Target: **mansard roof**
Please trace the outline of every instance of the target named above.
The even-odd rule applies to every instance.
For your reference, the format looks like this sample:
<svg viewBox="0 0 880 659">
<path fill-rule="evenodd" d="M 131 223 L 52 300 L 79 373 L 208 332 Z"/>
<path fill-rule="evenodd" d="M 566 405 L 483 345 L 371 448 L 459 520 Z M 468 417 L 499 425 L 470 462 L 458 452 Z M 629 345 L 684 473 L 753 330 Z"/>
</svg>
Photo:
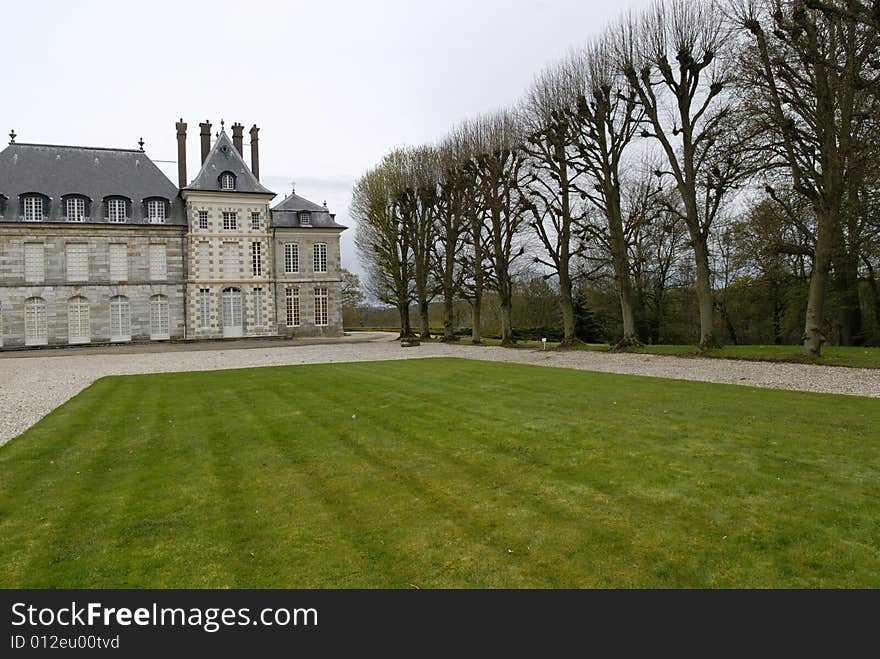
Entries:
<svg viewBox="0 0 880 659">
<path fill-rule="evenodd" d="M 335 222 L 335 216 L 331 215 L 326 206 L 322 206 L 301 197 L 292 192 L 271 210 L 272 218 L 272 225 L 278 227 L 301 227 L 299 213 L 304 211 L 309 213 L 309 224 L 304 228 L 328 228 L 345 229 L 348 228 Z"/>
<path fill-rule="evenodd" d="M 200 171 L 190 184 L 182 190 L 221 192 L 232 194 L 239 193 L 257 193 L 273 195 L 275 194 L 262 185 L 248 167 L 236 149 L 225 131 L 221 131 L 217 140 L 205 160 Z M 222 190 L 220 186 L 220 176 L 225 172 L 231 172 L 235 177 L 235 191 Z"/>
<path fill-rule="evenodd" d="M 37 193 L 49 198 L 50 206 L 47 221 L 62 220 L 61 198 L 68 195 L 81 195 L 87 197 L 93 205 L 89 222 L 107 222 L 103 212 L 98 210 L 106 197 L 123 196 L 132 202 L 129 222 L 143 223 L 142 201 L 154 197 L 163 198 L 169 202 L 168 224 L 185 224 L 182 205 L 178 199 L 178 189 L 141 150 L 42 144 L 12 143 L 0 152 L 0 193 L 8 199 L 5 214 L 0 221 L 18 221 L 21 215 L 17 198 L 26 193 Z"/>
</svg>

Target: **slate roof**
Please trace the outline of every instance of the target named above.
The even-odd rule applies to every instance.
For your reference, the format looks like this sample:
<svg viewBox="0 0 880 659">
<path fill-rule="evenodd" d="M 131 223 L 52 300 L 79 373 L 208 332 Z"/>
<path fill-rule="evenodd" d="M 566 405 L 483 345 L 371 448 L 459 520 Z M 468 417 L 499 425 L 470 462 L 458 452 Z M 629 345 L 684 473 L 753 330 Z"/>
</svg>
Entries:
<svg viewBox="0 0 880 659">
<path fill-rule="evenodd" d="M 301 227 L 299 219 L 299 211 L 308 211 L 310 224 L 301 228 L 324 228 L 347 229 L 344 225 L 337 224 L 327 208 L 292 193 L 271 209 L 272 221 L 272 227 Z"/>
<path fill-rule="evenodd" d="M 221 131 L 219 136 L 196 177 L 183 190 L 201 191 L 224 192 L 231 194 L 251 193 L 276 194 L 263 186 L 253 174 L 235 148 L 231 140 L 225 132 Z M 236 179 L 234 192 L 221 190 L 219 179 L 220 175 L 227 171 L 233 173 Z"/>
<path fill-rule="evenodd" d="M 162 197 L 170 203 L 166 224 L 186 225 L 183 206 L 178 196 L 178 189 L 144 153 L 138 150 L 20 143 L 12 143 L 0 152 L 0 195 L 8 198 L 0 222 L 19 222 L 23 211 L 19 207 L 19 195 L 26 193 L 39 193 L 48 197 L 50 202 L 46 221 L 64 221 L 62 196 L 72 194 L 84 195 L 91 200 L 89 223 L 107 223 L 102 202 L 108 196 L 124 196 L 131 201 L 128 223 L 145 224 L 143 201 L 151 197 Z"/>
</svg>

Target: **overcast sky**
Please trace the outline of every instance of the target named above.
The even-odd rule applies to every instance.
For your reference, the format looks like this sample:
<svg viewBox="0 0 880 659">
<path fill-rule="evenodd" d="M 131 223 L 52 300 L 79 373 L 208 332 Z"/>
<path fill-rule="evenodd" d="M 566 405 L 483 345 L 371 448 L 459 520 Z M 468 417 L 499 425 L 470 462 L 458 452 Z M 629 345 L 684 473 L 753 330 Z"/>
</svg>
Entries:
<svg viewBox="0 0 880 659">
<path fill-rule="evenodd" d="M 351 187 L 355 179 L 392 147 L 434 142 L 459 120 L 515 103 L 541 69 L 585 41 L 628 7 L 646 5 L 646 0 L 599 2 L 591 0 L 537 1 L 515 0 L 366 1 L 316 0 L 310 2 L 145 0 L 112 2 L 9 0 L 3 3 L 0 73 L 6 96 L 0 108 L 0 131 L 16 130 L 20 142 L 135 148 L 140 136 L 151 159 L 172 161 L 176 158 L 175 123 L 181 116 L 188 124 L 188 175 L 193 179 L 199 166 L 199 122 L 209 118 L 218 130 L 220 120 L 259 126 L 262 182 L 283 197 L 296 180 L 298 193 L 320 204 L 323 200 L 346 226 Z M 350 229 L 343 234 L 343 266 L 359 272 Z M 172 180 L 177 183 L 176 164 L 160 164 Z"/>
</svg>

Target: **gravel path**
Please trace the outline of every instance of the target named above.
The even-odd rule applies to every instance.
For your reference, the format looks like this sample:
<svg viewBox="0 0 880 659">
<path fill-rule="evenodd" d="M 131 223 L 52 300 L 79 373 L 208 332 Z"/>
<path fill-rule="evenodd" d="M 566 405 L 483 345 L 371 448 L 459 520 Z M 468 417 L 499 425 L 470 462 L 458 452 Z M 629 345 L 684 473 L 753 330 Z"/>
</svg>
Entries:
<svg viewBox="0 0 880 659">
<path fill-rule="evenodd" d="M 6 353 L 0 360 L 0 446 L 81 391 L 98 378 L 109 375 L 211 370 L 264 366 L 365 361 L 434 357 L 459 357 L 688 380 L 746 385 L 770 388 L 880 397 L 880 370 L 843 368 L 811 365 L 689 358 L 633 354 L 613 354 L 584 351 L 561 352 L 435 344 L 403 349 L 388 333 L 356 333 L 341 339 L 296 343 L 272 341 L 246 343 L 244 347 L 188 350 L 174 349 L 158 352 L 155 346 L 129 347 L 124 351 L 97 348 L 32 351 L 18 355 Z"/>
</svg>

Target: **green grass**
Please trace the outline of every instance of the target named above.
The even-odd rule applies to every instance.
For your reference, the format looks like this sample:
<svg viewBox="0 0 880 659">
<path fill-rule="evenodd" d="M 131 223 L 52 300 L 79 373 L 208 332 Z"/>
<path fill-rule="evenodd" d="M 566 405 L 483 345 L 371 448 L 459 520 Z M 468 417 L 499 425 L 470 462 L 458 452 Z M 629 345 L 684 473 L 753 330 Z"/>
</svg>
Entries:
<svg viewBox="0 0 880 659">
<path fill-rule="evenodd" d="M 700 356 L 714 358 L 782 362 L 810 363 L 823 365 L 868 368 L 880 368 L 880 347 L 857 347 L 823 346 L 821 357 L 816 360 L 803 356 L 801 346 L 781 345 L 728 345 L 702 353 L 694 346 L 686 345 L 652 345 L 628 350 L 633 352 L 649 354 L 681 356 Z M 590 345 L 582 348 L 592 350 L 608 351 L 608 346 Z"/>
<path fill-rule="evenodd" d="M 768 390 L 455 359 L 436 359 L 104 378 L 0 450 L 0 587 L 880 587 L 880 403 L 872 399 Z"/>
</svg>

